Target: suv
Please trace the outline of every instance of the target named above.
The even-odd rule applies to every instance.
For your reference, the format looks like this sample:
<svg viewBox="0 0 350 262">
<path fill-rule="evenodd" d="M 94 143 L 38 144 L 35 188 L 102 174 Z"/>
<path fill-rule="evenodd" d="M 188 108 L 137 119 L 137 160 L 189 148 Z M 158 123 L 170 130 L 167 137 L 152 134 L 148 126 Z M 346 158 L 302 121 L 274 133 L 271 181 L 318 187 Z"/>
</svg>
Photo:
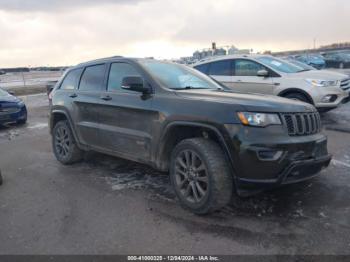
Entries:
<svg viewBox="0 0 350 262">
<path fill-rule="evenodd" d="M 314 107 L 306 103 L 275 97 L 234 93 L 196 70 L 182 65 L 148 59 L 131 59 L 119 57 L 113 57 L 81 64 L 68 70 L 53 90 L 50 111 L 50 123 L 53 151 L 57 159 L 64 164 L 71 164 L 82 159 L 84 151 L 92 150 L 147 164 L 159 170 L 169 172 L 172 184 L 181 204 L 198 214 L 204 214 L 219 209 L 228 204 L 234 191 L 243 196 L 257 190 L 296 182 L 311 178 L 330 163 L 331 157 L 327 151 L 327 139 L 321 132 L 320 116 Z"/>
<path fill-rule="evenodd" d="M 245 55 L 241 56 L 224 56 L 200 62 L 192 66 L 205 74 L 212 76 L 216 80 L 224 84 L 233 90 L 246 93 L 258 93 L 274 95 L 302 101 L 312 104 L 320 111 L 327 111 L 336 108 L 341 104 L 348 101 L 350 84 L 349 77 L 345 75 L 339 75 L 332 72 L 325 72 L 306 69 L 290 63 L 281 59 L 266 55 Z"/>
</svg>

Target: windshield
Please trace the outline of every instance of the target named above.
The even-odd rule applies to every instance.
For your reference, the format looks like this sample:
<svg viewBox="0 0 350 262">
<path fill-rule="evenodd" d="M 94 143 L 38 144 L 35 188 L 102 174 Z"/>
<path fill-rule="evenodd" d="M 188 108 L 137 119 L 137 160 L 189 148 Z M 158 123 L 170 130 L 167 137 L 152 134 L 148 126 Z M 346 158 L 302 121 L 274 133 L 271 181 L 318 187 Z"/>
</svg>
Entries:
<svg viewBox="0 0 350 262">
<path fill-rule="evenodd" d="M 10 94 L 4 90 L 3 91 L 0 87 L 0 97 L 4 96 L 8 96 Z"/>
<path fill-rule="evenodd" d="M 163 85 L 171 89 L 221 89 L 221 87 L 211 79 L 207 76 L 194 69 L 178 64 L 156 61 L 141 61 L 141 63 L 150 74 Z"/>
<path fill-rule="evenodd" d="M 285 73 L 296 73 L 300 72 L 305 71 L 305 69 L 301 67 L 282 60 L 277 58 L 271 57 L 266 57 L 259 57 L 256 59 L 265 65 L 270 67 L 278 71 Z"/>
</svg>

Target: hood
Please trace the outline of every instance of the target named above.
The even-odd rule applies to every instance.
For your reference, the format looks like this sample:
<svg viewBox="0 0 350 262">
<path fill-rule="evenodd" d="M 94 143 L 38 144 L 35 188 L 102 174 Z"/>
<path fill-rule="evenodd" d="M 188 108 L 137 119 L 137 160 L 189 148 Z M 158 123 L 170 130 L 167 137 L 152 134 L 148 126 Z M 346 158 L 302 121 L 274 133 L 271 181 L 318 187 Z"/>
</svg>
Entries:
<svg viewBox="0 0 350 262">
<path fill-rule="evenodd" d="M 237 105 L 241 106 L 245 111 L 266 112 L 308 112 L 316 110 L 312 105 L 308 104 L 302 102 L 274 96 L 265 95 L 248 93 L 239 93 L 227 90 L 206 90 L 202 89 L 198 90 L 192 90 L 185 90 L 177 91 L 176 94 L 182 98 L 187 99 L 199 100 L 215 102 L 220 103 Z"/>
<path fill-rule="evenodd" d="M 311 71 L 306 71 L 287 75 L 293 78 L 313 79 L 326 80 L 342 80 L 349 77 L 347 75 L 331 71 L 327 70 L 309 70 Z"/>
</svg>

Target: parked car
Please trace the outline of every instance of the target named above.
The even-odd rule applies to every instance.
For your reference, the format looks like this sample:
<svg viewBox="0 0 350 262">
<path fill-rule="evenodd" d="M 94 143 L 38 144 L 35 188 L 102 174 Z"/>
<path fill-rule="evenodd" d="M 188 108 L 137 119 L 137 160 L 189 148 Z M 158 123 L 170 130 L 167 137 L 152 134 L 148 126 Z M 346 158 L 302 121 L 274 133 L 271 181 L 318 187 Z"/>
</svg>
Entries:
<svg viewBox="0 0 350 262">
<path fill-rule="evenodd" d="M 320 116 L 313 106 L 302 102 L 271 96 L 234 93 L 198 71 L 183 65 L 145 59 L 131 59 L 118 57 L 98 60 L 81 64 L 68 70 L 52 92 L 52 104 L 50 108 L 50 129 L 52 136 L 53 151 L 58 161 L 64 164 L 72 164 L 82 159 L 83 152 L 92 150 L 147 164 L 162 171 L 169 171 L 172 184 L 181 204 L 195 213 L 204 214 L 221 208 L 229 202 L 234 191 L 243 196 L 252 193 L 252 190 L 263 189 L 298 182 L 313 177 L 329 164 L 331 157 L 327 151 L 327 138 L 321 132 Z"/>
<path fill-rule="evenodd" d="M 27 119 L 27 110 L 25 105 L 23 101 L 12 94 L 0 88 L 0 125 L 3 125 L 9 123 L 15 123 L 22 124 L 26 123 Z"/>
<path fill-rule="evenodd" d="M 319 70 L 324 68 L 326 67 L 326 63 L 324 59 L 321 55 L 317 54 L 305 54 L 301 55 L 297 55 L 293 57 L 294 59 L 311 66 Z"/>
<path fill-rule="evenodd" d="M 281 57 L 283 58 L 279 58 L 285 60 L 290 63 L 296 66 L 300 67 L 305 70 L 319 70 L 314 67 L 299 61 L 292 57 Z"/>
<path fill-rule="evenodd" d="M 348 76 L 336 76 L 332 73 L 312 70 L 299 67 L 281 59 L 266 55 L 245 55 L 241 56 L 224 56 L 195 64 L 193 67 L 206 74 L 237 92 L 250 93 L 257 93 L 273 95 L 294 99 L 309 103 L 313 105 L 321 111 L 327 111 L 337 107 L 343 103 L 348 101 L 350 84 L 350 80 Z"/>
<path fill-rule="evenodd" d="M 339 68 L 341 69 L 346 68 L 350 68 L 350 53 L 334 52 L 330 52 L 328 53 L 324 53 L 322 54 L 325 59 L 326 63 L 326 67 L 331 68 Z"/>
</svg>

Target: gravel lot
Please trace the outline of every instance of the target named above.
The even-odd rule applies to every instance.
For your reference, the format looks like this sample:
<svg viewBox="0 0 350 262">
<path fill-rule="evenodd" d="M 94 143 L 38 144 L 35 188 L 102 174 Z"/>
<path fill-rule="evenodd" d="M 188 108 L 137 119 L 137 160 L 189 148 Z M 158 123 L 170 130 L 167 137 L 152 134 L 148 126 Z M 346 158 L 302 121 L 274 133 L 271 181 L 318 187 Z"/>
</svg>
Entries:
<svg viewBox="0 0 350 262">
<path fill-rule="evenodd" d="M 182 209 L 177 202 L 170 187 L 167 174 L 160 173 L 146 166 L 96 153 L 89 153 L 83 162 L 70 166 L 63 166 L 56 161 L 52 153 L 47 124 L 48 105 L 46 95 L 24 96 L 29 109 L 29 120 L 27 126 L 0 128 L 0 167 L 4 176 L 4 184 L 0 188 L 0 254 L 264 254 L 350 254 L 350 133 L 326 130 L 333 125 L 348 125 L 350 121 L 350 103 L 334 111 L 322 115 L 325 126 L 325 132 L 329 138 L 329 150 L 335 156 L 329 168 L 318 177 L 305 183 L 289 186 L 244 199 L 234 198 L 231 205 L 225 209 L 209 216 L 196 216 Z"/>
</svg>

